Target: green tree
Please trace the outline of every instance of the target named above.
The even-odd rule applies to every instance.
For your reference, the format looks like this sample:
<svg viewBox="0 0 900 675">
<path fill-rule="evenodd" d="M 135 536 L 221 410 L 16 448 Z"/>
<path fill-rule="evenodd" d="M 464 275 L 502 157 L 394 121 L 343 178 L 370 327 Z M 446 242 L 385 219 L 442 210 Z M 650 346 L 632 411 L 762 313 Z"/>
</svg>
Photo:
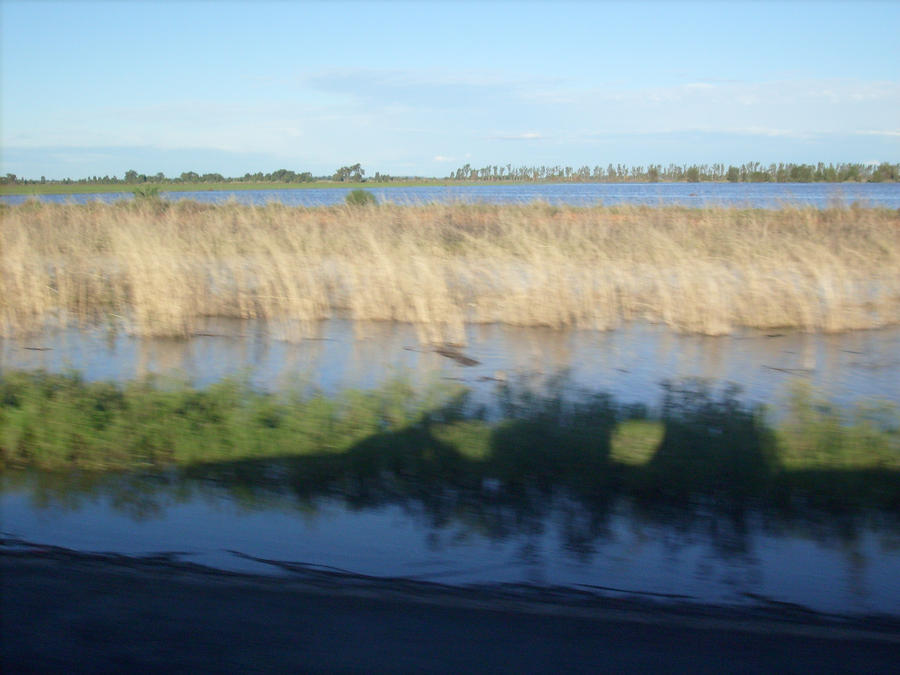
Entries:
<svg viewBox="0 0 900 675">
<path fill-rule="evenodd" d="M 333 176 L 333 180 L 343 182 L 351 181 L 356 182 L 363 182 L 365 171 L 361 168 L 361 164 L 358 163 L 351 166 L 345 166 L 338 169 Z"/>
<path fill-rule="evenodd" d="M 897 181 L 900 176 L 900 165 L 892 165 L 886 162 L 883 162 L 874 170 L 870 180 L 874 182 L 893 181 Z"/>
<path fill-rule="evenodd" d="M 804 164 L 798 165 L 790 165 L 789 173 L 791 182 L 811 182 L 814 180 L 815 172 L 815 166 Z"/>
</svg>

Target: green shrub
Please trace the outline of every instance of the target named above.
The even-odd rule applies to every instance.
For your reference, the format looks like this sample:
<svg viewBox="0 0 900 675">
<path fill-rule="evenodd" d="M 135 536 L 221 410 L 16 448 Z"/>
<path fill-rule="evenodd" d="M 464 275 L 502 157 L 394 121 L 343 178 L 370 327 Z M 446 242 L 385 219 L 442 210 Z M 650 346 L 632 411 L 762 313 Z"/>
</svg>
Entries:
<svg viewBox="0 0 900 675">
<path fill-rule="evenodd" d="M 345 200 L 347 205 L 352 206 L 373 206 L 378 204 L 377 199 L 372 193 L 362 189 L 354 189 L 347 194 Z"/>
<path fill-rule="evenodd" d="M 146 185 L 147 186 L 138 186 L 132 191 L 136 200 L 161 200 L 160 186 Z"/>
</svg>

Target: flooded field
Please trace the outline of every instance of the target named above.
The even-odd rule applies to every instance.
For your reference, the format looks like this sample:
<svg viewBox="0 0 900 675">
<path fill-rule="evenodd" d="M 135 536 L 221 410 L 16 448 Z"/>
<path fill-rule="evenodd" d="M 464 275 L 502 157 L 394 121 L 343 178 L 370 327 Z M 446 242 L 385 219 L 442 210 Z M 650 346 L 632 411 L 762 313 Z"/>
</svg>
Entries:
<svg viewBox="0 0 900 675">
<path fill-rule="evenodd" d="M 871 480 L 864 474 L 809 479 L 801 472 L 775 491 L 776 502 L 673 494 L 658 498 L 653 463 L 629 468 L 612 447 L 613 479 L 582 485 L 576 464 L 564 474 L 542 473 L 540 456 L 519 449 L 515 437 L 495 448 L 489 463 L 433 463 L 430 452 L 403 429 L 366 440 L 323 464 L 325 457 L 201 462 L 165 470 L 92 473 L 6 470 L 0 496 L 4 547 L 56 546 L 137 556 L 160 555 L 224 569 L 281 575 L 299 570 L 421 580 L 456 586 L 512 584 L 675 602 L 787 607 L 836 614 L 896 614 L 900 603 L 900 522 L 896 508 L 810 506 L 776 494 L 811 480 L 853 484 Z M 568 331 L 500 326 L 468 326 L 466 347 L 423 348 L 410 324 L 330 320 L 317 325 L 316 337 L 297 342 L 278 339 L 289 327 L 263 323 L 215 320 L 189 339 L 145 338 L 100 331 L 58 330 L 0 342 L 0 372 L 77 369 L 88 380 L 129 382 L 152 373 L 186 379 L 201 389 L 234 375 L 246 378 L 255 390 L 275 392 L 299 385 L 335 397 L 343 391 L 375 389 L 399 376 L 423 390 L 435 385 L 461 386 L 488 407 L 505 387 L 581 389 L 659 410 L 666 391 L 661 382 L 701 378 L 715 388 L 736 383 L 742 402 L 766 404 L 775 420 L 792 385 L 803 381 L 840 410 L 877 399 L 893 406 L 900 402 L 900 329 L 828 335 L 797 333 L 747 333 L 718 337 L 679 335 L 659 326 L 635 323 L 615 332 Z M 886 491 L 896 488 L 897 472 L 866 470 Z M 525 445 L 542 443 L 526 425 L 520 433 Z M 428 433 L 421 438 L 442 453 L 442 444 Z M 374 458 L 404 447 L 384 465 Z"/>
<path fill-rule="evenodd" d="M 4 221 L 12 235 L 0 261 L 0 416 L 2 534 L 6 548 L 52 547 L 169 559 L 270 575 L 314 571 L 351 578 L 403 578 L 457 586 L 510 584 L 675 602 L 755 605 L 844 614 L 897 614 L 900 603 L 900 357 L 897 214 L 884 208 L 684 209 L 673 207 L 439 206 L 300 209 L 152 202 L 116 204 L 10 206 Z"/>
<path fill-rule="evenodd" d="M 536 587 L 559 587 L 606 596 L 704 604 L 785 607 L 785 603 L 816 612 L 853 615 L 896 614 L 900 601 L 900 523 L 886 519 L 777 518 L 758 513 L 724 515 L 707 509 L 671 510 L 646 509 L 625 500 L 595 508 L 561 497 L 536 505 L 443 494 L 440 505 L 423 500 L 361 504 L 335 497 L 305 501 L 274 491 L 264 498 L 245 499 L 208 481 L 158 478 L 116 485 L 114 480 L 88 491 L 72 485 L 65 491 L 43 491 L 33 483 L 7 480 L 1 497 L 5 536 L 26 539 L 33 545 L 51 545 L 86 551 L 141 556 L 168 554 L 170 558 L 228 570 L 271 575 L 306 571 L 419 580 L 454 586 L 521 584 Z M 6 541 L 6 548 L 30 548 L 19 541 Z"/>
<path fill-rule="evenodd" d="M 777 209 L 787 204 L 806 205 L 823 208 L 840 203 L 900 208 L 900 186 L 893 183 L 569 183 L 423 186 L 415 187 L 386 187 L 373 182 L 368 188 L 381 203 L 407 204 L 450 203 L 526 204 L 535 201 L 561 205 L 590 206 L 600 203 L 608 205 L 641 204 L 653 206 L 677 204 L 694 207 L 715 205 Z M 335 187 L 326 189 L 314 188 L 253 190 L 209 190 L 162 192 L 167 200 L 189 200 L 219 204 L 234 201 L 243 204 L 263 205 L 274 202 L 286 205 L 307 207 L 341 205 L 350 189 Z M 108 202 L 133 198 L 130 192 L 113 193 L 36 195 L 41 201 L 61 203 L 85 203 L 98 200 Z M 22 204 L 30 195 L 2 195 L 0 203 Z"/>
<path fill-rule="evenodd" d="M 371 388 L 393 376 L 406 375 L 421 383 L 443 380 L 459 382 L 476 391 L 491 392 L 499 382 L 522 381 L 538 384 L 565 374 L 570 385 L 609 393 L 622 400 L 656 405 L 663 381 L 696 378 L 739 385 L 742 400 L 774 404 L 792 381 L 805 380 L 833 402 L 844 404 L 876 397 L 900 403 L 900 328 L 830 334 L 749 331 L 731 336 L 680 335 L 662 326 L 634 322 L 616 331 L 564 330 L 496 325 L 466 327 L 467 346 L 456 350 L 474 363 L 466 364 L 420 344 L 416 330 L 407 323 L 334 320 L 317 323 L 314 337 L 296 342 L 277 338 L 290 333 L 290 325 L 210 319 L 189 339 L 139 337 L 100 330 L 54 330 L 28 337 L 0 338 L 0 369 L 79 370 L 87 379 L 126 381 L 149 374 L 183 377 L 200 386 L 234 375 L 247 375 L 254 386 L 270 390 L 303 382 L 330 393 L 349 387 Z"/>
</svg>

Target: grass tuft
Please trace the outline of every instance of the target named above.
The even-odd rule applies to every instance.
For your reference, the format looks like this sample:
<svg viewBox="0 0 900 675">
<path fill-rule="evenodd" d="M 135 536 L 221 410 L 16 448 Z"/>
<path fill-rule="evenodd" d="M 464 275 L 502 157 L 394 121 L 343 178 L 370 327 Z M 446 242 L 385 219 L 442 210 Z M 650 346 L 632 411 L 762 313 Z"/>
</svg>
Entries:
<svg viewBox="0 0 900 675">
<path fill-rule="evenodd" d="M 61 205 L 32 202 L 0 210 L 0 334 L 17 334 L 55 323 L 103 324 L 113 316 L 140 335 L 187 336 L 205 316 L 257 319 L 298 327 L 296 335 L 302 338 L 314 322 L 334 316 L 415 323 L 423 342 L 462 342 L 467 322 L 609 330 L 630 319 L 662 323 L 682 332 L 724 334 L 743 327 L 835 331 L 876 328 L 900 322 L 900 212 L 875 208 L 785 208 L 781 210 L 623 206 L 585 208 L 543 205 L 381 205 L 377 208 L 208 205 L 149 198 L 114 204 Z"/>
</svg>

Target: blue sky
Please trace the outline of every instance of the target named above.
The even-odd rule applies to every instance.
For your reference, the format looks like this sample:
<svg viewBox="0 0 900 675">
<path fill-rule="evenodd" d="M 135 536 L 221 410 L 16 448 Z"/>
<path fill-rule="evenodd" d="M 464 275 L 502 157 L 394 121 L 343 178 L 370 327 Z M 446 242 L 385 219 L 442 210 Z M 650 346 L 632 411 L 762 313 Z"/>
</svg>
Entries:
<svg viewBox="0 0 900 675">
<path fill-rule="evenodd" d="M 689 163 L 900 161 L 900 2 L 573 2 L 177 2 L 66 2 L 0 0 L 2 171 L 29 177 L 122 175 L 126 169 L 173 175 L 189 170 L 233 175 L 282 168 L 328 175 L 340 166 L 361 162 L 368 174 L 443 176 L 463 164 L 566 165 Z"/>
</svg>

